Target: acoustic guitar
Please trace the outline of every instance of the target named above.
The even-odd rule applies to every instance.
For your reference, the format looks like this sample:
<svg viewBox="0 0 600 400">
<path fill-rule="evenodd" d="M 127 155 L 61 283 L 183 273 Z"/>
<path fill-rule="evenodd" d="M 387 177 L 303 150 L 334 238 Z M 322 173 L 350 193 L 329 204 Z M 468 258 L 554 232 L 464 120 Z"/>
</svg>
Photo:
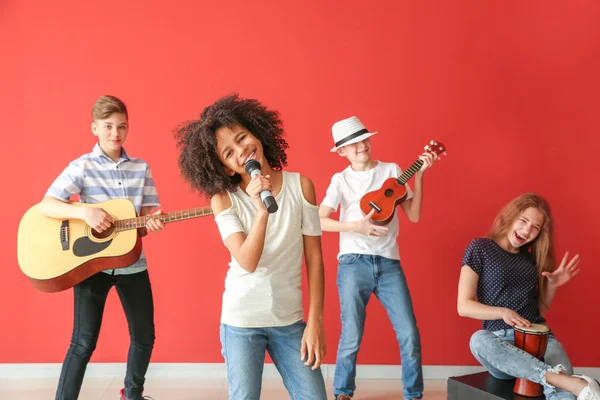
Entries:
<svg viewBox="0 0 600 400">
<path fill-rule="evenodd" d="M 386 225 L 393 219 L 397 204 L 401 204 L 406 198 L 408 193 L 405 186 L 409 179 L 420 169 L 424 162 L 418 158 L 399 178 L 390 178 L 385 181 L 380 189 L 366 193 L 360 200 L 360 207 L 362 212 L 366 215 L 374 209 L 375 211 L 371 217 L 373 224 L 378 225 Z M 439 155 L 445 154 L 446 147 L 441 142 L 431 141 L 429 145 L 425 146 L 425 151 Z"/>
<path fill-rule="evenodd" d="M 19 224 L 17 242 L 18 263 L 22 271 L 30 280 L 37 289 L 46 292 L 58 292 L 72 287 L 90 276 L 103 270 L 122 268 L 132 265 L 139 259 L 142 249 L 142 241 L 136 229 L 144 227 L 149 219 L 156 219 L 166 223 L 204 216 L 213 214 L 210 207 L 197 208 L 162 214 L 137 217 L 134 205 L 127 199 L 114 199 L 94 204 L 74 202 L 69 203 L 78 207 L 97 207 L 103 209 L 112 216 L 114 223 L 106 230 L 99 233 L 81 219 L 57 219 L 45 216 L 40 211 L 40 204 L 36 204 L 25 213 Z"/>
</svg>

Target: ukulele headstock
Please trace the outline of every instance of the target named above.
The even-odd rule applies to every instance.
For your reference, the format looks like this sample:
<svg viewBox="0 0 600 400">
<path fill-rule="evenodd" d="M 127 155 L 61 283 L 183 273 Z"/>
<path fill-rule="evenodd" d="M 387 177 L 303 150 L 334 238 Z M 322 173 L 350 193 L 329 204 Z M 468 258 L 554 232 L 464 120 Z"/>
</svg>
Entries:
<svg viewBox="0 0 600 400">
<path fill-rule="evenodd" d="M 425 151 L 432 153 L 434 153 L 438 155 L 438 159 L 441 159 L 443 154 L 443 156 L 447 156 L 446 151 L 446 147 L 443 143 L 436 141 L 431 140 L 429 144 L 424 147 Z"/>
</svg>

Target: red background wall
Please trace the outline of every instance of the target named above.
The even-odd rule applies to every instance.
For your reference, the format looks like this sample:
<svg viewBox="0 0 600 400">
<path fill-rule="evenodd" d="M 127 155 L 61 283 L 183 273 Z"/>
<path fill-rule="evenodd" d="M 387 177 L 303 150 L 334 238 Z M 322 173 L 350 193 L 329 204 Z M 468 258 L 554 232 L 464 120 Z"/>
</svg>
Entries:
<svg viewBox="0 0 600 400">
<path fill-rule="evenodd" d="M 165 211 L 206 205 L 208 201 L 191 192 L 179 174 L 173 129 L 184 120 L 196 117 L 205 106 L 230 91 L 257 98 L 282 113 L 290 145 L 289 168 L 313 178 L 320 202 L 332 175 L 346 166 L 345 160 L 330 152 L 332 122 L 355 114 L 371 129 L 381 133 L 373 138 L 374 157 L 408 167 L 431 138 L 445 142 L 449 156 L 428 172 L 422 221 L 415 226 L 402 217 L 400 245 L 422 335 L 424 365 L 476 365 L 468 349 L 468 337 L 481 324 L 457 316 L 455 302 L 463 249 L 473 237 L 484 235 L 501 205 L 524 191 L 536 191 L 549 198 L 556 220 L 556 245 L 559 257 L 566 250 L 582 254 L 581 275 L 561 289 L 549 314 L 549 322 L 578 366 L 599 366 L 600 349 L 587 346 L 597 339 L 599 278 L 597 158 L 598 136 L 600 19 L 598 3 L 591 1 L 547 2 L 483 2 L 476 0 L 421 2 L 285 2 L 267 0 L 254 2 L 92 2 L 4 2 L 0 7 L 2 154 L 1 160 L 2 204 L 0 307 L 0 362 L 61 362 L 68 346 L 72 324 L 72 291 L 49 295 L 36 291 L 19 271 L 16 256 L 16 230 L 24 210 L 40 200 L 53 179 L 73 159 L 94 147 L 89 114 L 94 100 L 105 93 L 123 97 L 130 110 L 131 129 L 126 149 L 150 162 Z M 157 341 L 154 362 L 222 362 L 218 334 L 221 298 L 228 257 L 212 217 L 173 224 L 145 239 L 156 303 Z M 398 364 L 394 333 L 379 302 L 372 302 L 359 363 Z M 128 342 L 126 323 L 115 293 L 109 299 L 95 362 L 124 361 Z M 340 326 L 335 276 L 338 235 L 323 235 L 326 276 L 326 329 L 329 351 L 326 362 L 334 363 Z"/>
</svg>

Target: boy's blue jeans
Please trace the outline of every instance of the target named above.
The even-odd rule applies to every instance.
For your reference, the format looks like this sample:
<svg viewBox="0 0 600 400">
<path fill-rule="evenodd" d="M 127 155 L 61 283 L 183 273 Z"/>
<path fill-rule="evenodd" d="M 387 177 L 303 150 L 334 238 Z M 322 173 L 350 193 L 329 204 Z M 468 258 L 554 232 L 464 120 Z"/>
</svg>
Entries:
<svg viewBox="0 0 600 400">
<path fill-rule="evenodd" d="M 543 362 L 514 346 L 514 329 L 507 329 L 494 332 L 483 330 L 478 331 L 473 334 L 470 341 L 471 351 L 475 357 L 489 372 L 493 376 L 498 379 L 512 379 L 516 377 L 524 378 L 543 385 L 545 398 L 549 400 L 570 399 L 576 399 L 576 396 L 568 392 L 548 384 L 545 379 L 545 371 L 564 372 L 569 375 L 573 374 L 572 365 L 563 347 L 558 341 L 553 334 L 549 335 L 547 347 Z"/>
<path fill-rule="evenodd" d="M 327 400 L 323 376 L 320 368 L 313 370 L 301 360 L 301 342 L 306 323 L 301 320 L 291 325 L 280 327 L 256 328 L 242 328 L 221 324 L 220 333 L 222 352 L 226 362 L 229 396 L 229 400 L 260 400 L 262 376 L 266 350 L 269 354 L 281 376 L 284 384 L 292 400 Z"/>
<path fill-rule="evenodd" d="M 363 335 L 367 304 L 372 293 L 378 298 L 386 310 L 395 332 L 400 349 L 402 364 L 402 375 L 404 399 L 422 398 L 423 382 L 420 336 L 417 326 L 407 282 L 399 261 L 379 256 L 355 254 L 345 254 L 339 257 L 337 284 L 340 298 L 342 330 L 338 350 L 334 381 L 334 395 L 348 394 L 352 396 L 356 388 L 355 381 L 357 356 Z"/>
</svg>

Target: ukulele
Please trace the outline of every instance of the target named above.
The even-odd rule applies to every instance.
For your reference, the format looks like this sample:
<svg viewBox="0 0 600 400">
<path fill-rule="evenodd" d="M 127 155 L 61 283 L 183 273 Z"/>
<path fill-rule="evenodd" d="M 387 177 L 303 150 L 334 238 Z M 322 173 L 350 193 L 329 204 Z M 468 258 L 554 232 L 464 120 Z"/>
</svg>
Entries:
<svg viewBox="0 0 600 400">
<path fill-rule="evenodd" d="M 396 207 L 406 199 L 408 193 L 405 186 L 408 180 L 420 169 L 424 162 L 418 158 L 399 178 L 390 178 L 385 181 L 380 189 L 366 193 L 360 200 L 360 209 L 366 216 L 373 208 L 376 212 L 370 217 L 374 225 L 386 225 L 393 219 Z M 441 142 L 431 141 L 430 144 L 425 146 L 425 151 L 439 155 L 445 153 L 446 148 Z"/>
<path fill-rule="evenodd" d="M 121 198 L 93 204 L 74 202 L 69 204 L 79 207 L 100 207 L 112 216 L 114 222 L 108 229 L 99 233 L 81 219 L 57 219 L 45 216 L 40 211 L 39 204 L 34 205 L 23 216 L 19 225 L 17 241 L 18 263 L 22 271 L 30 280 L 37 289 L 46 292 L 57 292 L 70 288 L 92 275 L 104 270 L 122 268 L 132 265 L 139 259 L 142 249 L 142 242 L 136 229 L 144 227 L 149 219 L 155 219 L 166 223 L 204 216 L 213 214 L 210 207 L 198 208 L 155 215 L 137 216 L 134 206 L 128 199 Z"/>
</svg>

